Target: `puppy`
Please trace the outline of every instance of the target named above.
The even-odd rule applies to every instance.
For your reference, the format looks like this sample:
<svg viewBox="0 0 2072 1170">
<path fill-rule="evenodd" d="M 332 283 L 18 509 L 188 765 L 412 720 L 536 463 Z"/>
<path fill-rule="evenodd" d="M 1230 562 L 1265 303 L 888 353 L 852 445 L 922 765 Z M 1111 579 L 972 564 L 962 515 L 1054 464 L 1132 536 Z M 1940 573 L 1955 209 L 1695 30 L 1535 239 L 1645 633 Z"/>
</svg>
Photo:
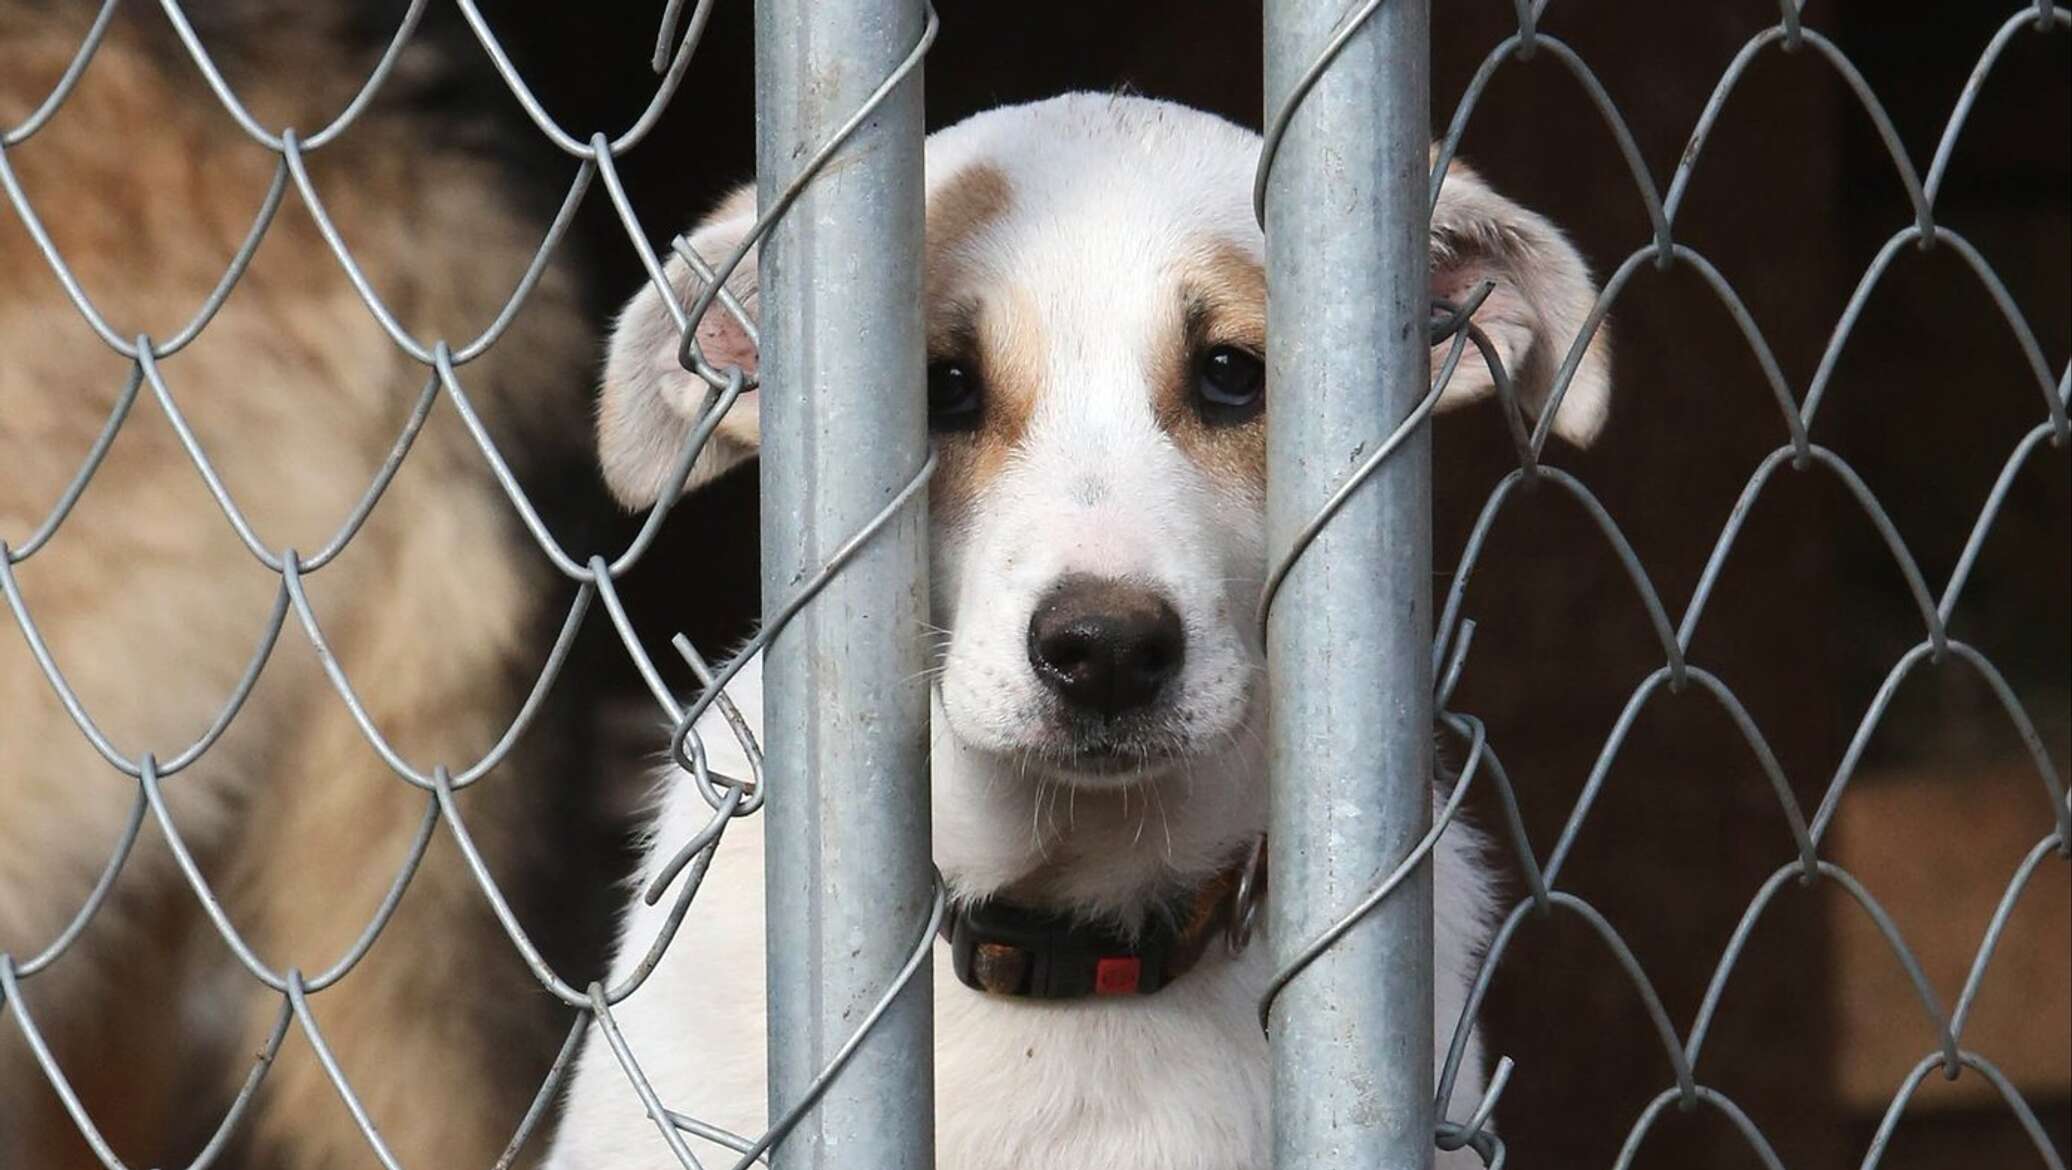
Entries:
<svg viewBox="0 0 2072 1170">
<path fill-rule="evenodd" d="M 952 941 L 935 948 L 937 1159 L 946 1170 L 1235 1170 L 1269 1164 L 1269 1055 L 1255 1010 L 1272 969 L 1264 945 L 1231 952 L 1215 929 L 1233 876 L 1265 828 L 1263 654 L 1250 620 L 1265 570 L 1265 292 L 1262 239 L 1248 201 L 1259 137 L 1204 113 L 1142 98 L 1079 94 L 981 114 L 928 139 L 925 286 L 931 425 L 941 465 L 930 488 L 934 622 L 943 632 L 932 673 L 934 854 L 954 899 Z M 614 1013 L 663 1102 L 742 1135 L 765 1126 L 762 830 L 752 817 L 730 829 L 680 934 L 644 987 Z M 1454 166 L 1432 221 L 1433 289 L 1446 296 L 1496 281 L 1477 316 L 1534 409 L 1596 295 L 1583 261 L 1555 228 Z M 650 504 L 704 394 L 676 362 L 678 338 L 654 289 L 639 292 L 619 318 L 603 383 L 599 431 L 605 474 L 627 504 Z M 551 1170 L 634 1170 L 675 1166 L 609 1047 L 592 1040 L 575 1071 Z M 1436 850 L 1437 1035 L 1442 1056 L 1454 1030 L 1488 921 L 1490 881 L 1467 834 L 1456 828 Z M 665 784 L 642 880 L 649 881 L 711 813 L 680 773 Z M 1134 971 L 1077 967 L 1064 956 L 986 949 L 1002 921 L 1137 956 Z M 1600 342 L 1583 360 L 1554 425 L 1569 440 L 1588 441 L 1607 412 L 1608 356 Z M 759 435 L 751 395 L 720 425 L 701 478 L 753 454 Z M 691 246 L 715 261 L 741 240 L 754 215 L 742 192 L 695 231 Z M 625 917 L 615 980 L 638 964 L 669 909 L 635 900 Z M 714 364 L 755 362 L 747 336 L 715 310 L 696 327 Z M 748 774 L 720 718 L 700 727 L 717 771 Z M 1471 1040 L 1452 1111 L 1471 1109 L 1484 1087 L 1480 1044 Z M 729 689 L 752 725 L 760 718 L 760 664 L 750 662 Z M 1471 358 L 1455 374 L 1448 405 L 1491 392 L 1487 370 Z M 733 277 L 732 292 L 753 309 L 753 265 Z M 671 274 L 686 303 L 696 283 L 679 262 Z M 1447 1167 L 1479 1164 L 1464 1150 L 1440 1159 Z"/>
</svg>

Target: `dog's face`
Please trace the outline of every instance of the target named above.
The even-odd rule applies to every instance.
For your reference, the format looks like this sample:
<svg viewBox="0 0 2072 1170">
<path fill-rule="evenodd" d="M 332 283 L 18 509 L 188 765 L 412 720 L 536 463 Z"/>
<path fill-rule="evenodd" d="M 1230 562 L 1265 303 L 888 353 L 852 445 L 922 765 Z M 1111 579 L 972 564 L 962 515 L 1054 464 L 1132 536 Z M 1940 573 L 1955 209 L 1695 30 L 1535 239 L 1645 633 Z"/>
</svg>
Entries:
<svg viewBox="0 0 2072 1170">
<path fill-rule="evenodd" d="M 1073 95 L 985 113 L 929 138 L 925 288 L 930 426 L 940 462 L 931 497 L 939 711 L 963 748 L 1010 759 L 1040 778 L 1102 788 L 1151 780 L 1190 759 L 1253 745 L 1264 676 L 1252 616 L 1265 571 L 1265 288 L 1262 241 L 1248 202 L 1259 137 L 1201 112 L 1136 97 Z M 1580 259 L 1556 230 L 1455 167 L 1433 219 L 1434 293 L 1456 297 L 1489 278 L 1498 285 L 1476 316 L 1534 407 L 1596 295 Z M 677 334 L 652 287 L 631 301 L 615 332 L 601 403 L 600 436 L 606 476 L 629 504 L 652 502 L 704 396 L 704 386 L 677 367 Z M 1563 403 L 1556 430 L 1578 441 L 1593 435 L 1605 413 L 1607 355 L 1601 342 L 1586 356 Z M 701 481 L 753 452 L 758 435 L 752 394 L 735 405 L 696 474 Z M 727 202 L 691 238 L 692 247 L 715 264 L 747 234 L 754 212 L 745 191 Z M 697 328 L 709 362 L 753 368 L 754 346 L 717 308 Z M 1468 401 L 1493 387 L 1473 358 L 1462 363 L 1445 401 Z M 745 263 L 730 288 L 752 310 L 755 270 Z M 684 264 L 673 260 L 669 271 L 686 305 L 697 289 Z"/>
</svg>

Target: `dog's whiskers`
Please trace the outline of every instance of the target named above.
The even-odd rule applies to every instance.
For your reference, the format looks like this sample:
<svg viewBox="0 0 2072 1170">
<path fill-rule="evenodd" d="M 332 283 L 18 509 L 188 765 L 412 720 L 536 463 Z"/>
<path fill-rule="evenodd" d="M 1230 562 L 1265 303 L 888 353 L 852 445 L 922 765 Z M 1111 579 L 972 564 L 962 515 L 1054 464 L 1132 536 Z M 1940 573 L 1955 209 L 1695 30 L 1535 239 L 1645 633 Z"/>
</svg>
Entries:
<svg viewBox="0 0 2072 1170">
<path fill-rule="evenodd" d="M 1171 826 L 1159 785 L 1153 782 L 1150 786 L 1151 803 L 1156 805 L 1160 816 L 1164 838 L 1164 859 L 1169 866 L 1172 862 L 1174 850 Z"/>
</svg>

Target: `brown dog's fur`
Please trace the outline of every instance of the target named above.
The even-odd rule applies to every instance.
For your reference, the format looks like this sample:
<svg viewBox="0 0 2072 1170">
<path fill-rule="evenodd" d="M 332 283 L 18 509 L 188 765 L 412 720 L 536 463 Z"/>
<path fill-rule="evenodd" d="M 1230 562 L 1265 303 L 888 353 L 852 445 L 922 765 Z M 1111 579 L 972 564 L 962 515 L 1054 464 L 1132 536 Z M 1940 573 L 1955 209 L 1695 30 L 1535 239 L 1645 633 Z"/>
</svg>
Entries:
<svg viewBox="0 0 2072 1170">
<path fill-rule="evenodd" d="M 93 719 L 124 753 L 176 753 L 205 729 L 249 661 L 280 582 L 240 544 L 147 388 L 73 513 L 49 545 L 14 569 L 34 622 Z M 565 604 L 569 590 L 537 588 L 544 561 L 531 547 L 454 412 L 442 401 L 386 496 L 346 552 L 306 581 L 322 628 L 379 728 L 415 766 L 470 764 L 502 733 L 544 655 L 537 606 Z M 261 539 L 274 550 L 324 545 L 374 475 L 427 377 L 376 325 L 292 189 L 250 271 L 200 339 L 160 365 L 174 397 Z M 6 155 L 64 259 L 118 333 L 170 336 L 213 288 L 259 207 L 275 159 L 237 131 L 154 13 L 125 14 L 54 122 Z M 354 724 L 292 616 L 255 692 L 220 744 L 165 785 L 180 830 L 246 941 L 275 970 L 323 971 L 351 946 L 385 893 L 426 810 L 426 797 L 391 774 Z M 359 969 L 310 1001 L 330 1045 L 389 1146 L 410 1167 L 487 1166 L 506 1143 L 559 1039 L 555 1006 L 517 960 L 443 826 L 398 912 Z M 157 1164 L 215 1126 L 281 1003 L 236 965 L 148 821 L 111 899 L 65 958 L 22 984 L 23 999 L 117 1152 L 135 1164 Z M 495 164 L 454 144 L 457 129 L 387 93 L 342 138 L 309 156 L 326 208 L 382 297 L 418 338 L 471 339 L 494 316 L 537 246 L 541 222 L 516 215 Z M 21 961 L 45 948 L 77 911 L 106 861 L 138 791 L 74 727 L 8 617 L 0 634 L 0 949 Z M 22 543 L 59 498 L 122 390 L 130 366 L 90 332 L 11 208 L 0 212 L 0 540 Z M 551 270 L 508 335 L 460 376 L 507 452 L 583 451 L 590 347 L 567 280 Z M 234 46 L 203 30 L 262 124 L 314 130 L 345 104 L 371 62 L 340 50 L 339 30 L 303 5 L 230 5 L 252 67 L 237 71 Z M 372 1166 L 375 1159 L 304 1038 L 291 1034 L 244 1124 L 255 1164 L 293 1169 Z M 0 1168 L 97 1166 L 36 1071 L 11 1012 L 0 1014 Z M 470 831 L 519 901 L 545 860 L 538 824 L 552 798 L 525 749 L 462 799 Z M 0 1 L 0 127 L 13 127 L 40 102 L 76 51 L 91 8 Z M 406 92 L 435 63 L 410 52 L 390 89 Z"/>
</svg>

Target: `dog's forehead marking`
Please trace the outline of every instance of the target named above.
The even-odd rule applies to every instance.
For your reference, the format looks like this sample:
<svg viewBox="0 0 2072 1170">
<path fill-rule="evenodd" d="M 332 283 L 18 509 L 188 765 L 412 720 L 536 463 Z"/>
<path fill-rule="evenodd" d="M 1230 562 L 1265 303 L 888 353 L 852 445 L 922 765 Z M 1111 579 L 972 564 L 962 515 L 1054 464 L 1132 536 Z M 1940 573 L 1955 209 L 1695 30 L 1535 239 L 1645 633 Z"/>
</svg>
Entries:
<svg viewBox="0 0 2072 1170">
<path fill-rule="evenodd" d="M 1009 214 L 1015 203 L 1012 183 L 1000 166 L 977 160 L 954 168 L 947 176 L 930 184 L 925 215 L 926 261 L 924 267 L 927 303 L 933 306 L 942 288 L 957 283 L 972 255 L 974 242 Z"/>
</svg>

